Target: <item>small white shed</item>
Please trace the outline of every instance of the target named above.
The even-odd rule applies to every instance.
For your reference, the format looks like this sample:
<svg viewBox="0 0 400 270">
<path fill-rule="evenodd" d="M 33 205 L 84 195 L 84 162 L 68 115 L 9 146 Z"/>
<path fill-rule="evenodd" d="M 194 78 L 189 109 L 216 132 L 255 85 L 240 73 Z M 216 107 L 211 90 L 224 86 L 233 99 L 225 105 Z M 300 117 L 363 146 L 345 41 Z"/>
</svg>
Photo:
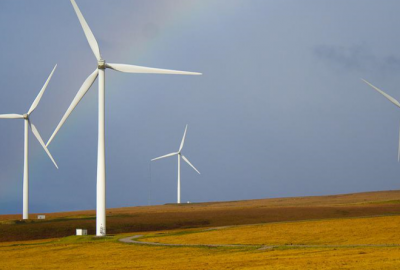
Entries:
<svg viewBox="0 0 400 270">
<path fill-rule="evenodd" d="M 45 219 L 45 215 L 39 215 L 38 214 L 37 219 Z"/>
<path fill-rule="evenodd" d="M 87 229 L 76 229 L 76 235 L 87 235 Z"/>
</svg>

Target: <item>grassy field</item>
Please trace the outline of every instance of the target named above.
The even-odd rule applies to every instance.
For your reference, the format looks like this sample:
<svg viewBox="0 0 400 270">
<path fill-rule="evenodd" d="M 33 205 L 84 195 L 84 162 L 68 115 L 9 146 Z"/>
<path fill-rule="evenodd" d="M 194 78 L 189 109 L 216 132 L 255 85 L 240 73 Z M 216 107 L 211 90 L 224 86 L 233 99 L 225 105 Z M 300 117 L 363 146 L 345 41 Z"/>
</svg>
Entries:
<svg viewBox="0 0 400 270">
<path fill-rule="evenodd" d="M 360 218 L 335 219 L 314 221 L 287 222 L 266 224 L 238 226 L 209 230 L 202 229 L 181 231 L 174 233 L 166 232 L 150 234 L 146 237 L 144 241 L 175 244 L 241 244 L 264 245 L 321 245 L 342 247 L 356 245 L 398 245 L 400 248 L 400 216 L 388 216 L 384 217 Z"/>
<path fill-rule="evenodd" d="M 277 247 L 260 250 L 258 246 L 242 247 L 170 247 L 148 246 L 120 243 L 117 239 L 127 235 L 118 235 L 105 239 L 90 237 L 78 237 L 74 236 L 58 239 L 40 240 L 20 242 L 8 242 L 0 243 L 1 260 L 0 265 L 0 270 L 19 269 L 136 269 L 216 269 L 361 269 L 365 270 L 380 269 L 400 269 L 400 246 L 377 246 L 349 247 L 348 244 L 354 244 L 363 239 L 358 236 L 371 230 L 376 232 L 374 238 L 371 232 L 363 243 L 382 243 L 388 240 L 390 244 L 393 236 L 392 226 L 386 225 L 389 231 L 380 227 L 391 221 L 399 221 L 400 217 L 386 217 L 388 218 L 356 219 L 342 219 L 319 221 L 296 222 L 251 226 L 241 226 L 212 231 L 188 234 L 188 230 L 179 230 L 168 232 L 169 236 L 142 239 L 145 241 L 154 241 L 173 242 L 193 244 L 198 243 L 216 243 L 223 244 L 236 243 L 245 244 L 276 243 Z M 286 246 L 288 240 L 295 240 L 300 244 L 339 244 L 344 246 L 338 247 L 304 247 Z M 331 231 L 335 230 L 342 240 L 336 240 Z M 197 235 L 193 241 L 186 238 Z M 400 237 L 395 237 L 394 241 L 398 242 Z M 149 236 L 153 235 L 157 232 L 150 232 Z M 313 233 L 314 228 L 320 229 Z"/>
<path fill-rule="evenodd" d="M 0 216 L 0 270 L 19 269 L 196 269 L 361 269 L 400 269 L 400 190 L 330 196 L 270 199 L 246 201 L 154 206 L 108 209 L 108 232 L 115 234 L 106 238 L 67 236 L 73 235 L 77 227 L 89 228 L 89 233 L 94 233 L 95 220 L 94 211 L 87 211 L 46 214 L 47 220 L 36 220 L 20 221 L 16 215 Z M 151 246 L 121 243 L 118 239 L 136 234 L 144 235 L 139 241 L 189 245 L 193 246 Z M 210 244 L 240 244 L 246 246 L 236 247 L 225 247 L 195 246 Z"/>
<path fill-rule="evenodd" d="M 107 210 L 107 233 L 112 234 L 117 234 L 129 232 L 135 232 L 207 227 L 289 221 L 310 220 L 387 215 L 400 215 L 400 191 L 374 192 L 325 196 L 267 199 L 243 201 L 189 204 L 175 205 L 176 204 L 144 207 L 131 207 Z M 79 211 L 78 212 L 46 213 L 46 220 L 41 221 L 33 219 L 26 221 L 19 220 L 20 215 L 6 215 L 0 216 L 0 242 L 64 237 L 74 234 L 76 228 L 87 228 L 90 235 L 95 232 L 95 211 Z M 36 214 L 31 214 L 32 219 Z"/>
</svg>

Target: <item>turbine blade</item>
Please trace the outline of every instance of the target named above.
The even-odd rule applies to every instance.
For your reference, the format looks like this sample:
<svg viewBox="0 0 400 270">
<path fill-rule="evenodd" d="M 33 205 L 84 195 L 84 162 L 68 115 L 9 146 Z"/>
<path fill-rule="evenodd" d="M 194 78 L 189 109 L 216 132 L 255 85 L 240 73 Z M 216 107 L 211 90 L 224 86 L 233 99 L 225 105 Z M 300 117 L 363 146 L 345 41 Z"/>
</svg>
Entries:
<svg viewBox="0 0 400 270">
<path fill-rule="evenodd" d="M 96 69 L 84 82 L 73 100 L 66 112 L 47 143 L 46 146 L 48 146 L 54 138 L 57 133 L 61 127 L 67 119 L 71 113 L 90 88 L 94 82 L 98 75 L 98 69 Z"/>
<path fill-rule="evenodd" d="M 22 119 L 24 118 L 23 115 L 17 114 L 0 114 L 0 119 Z"/>
<path fill-rule="evenodd" d="M 200 173 L 189 161 L 185 156 L 181 155 L 184 161 L 188 163 L 199 175 Z"/>
<path fill-rule="evenodd" d="M 179 154 L 175 152 L 173 153 L 172 153 L 162 156 L 152 159 L 151 161 L 153 161 L 164 158 L 172 156 Z"/>
<path fill-rule="evenodd" d="M 363 79 L 362 79 L 364 82 L 380 93 L 384 96 L 390 101 L 397 106 L 400 107 L 400 103 L 395 99 L 378 88 L 373 85 L 367 81 Z"/>
<path fill-rule="evenodd" d="M 45 91 L 52 76 L 57 66 L 57 64 L 56 64 L 49 76 L 42 88 L 38 95 L 32 104 L 28 112 L 28 116 L 29 115 L 35 110 L 39 103 Z"/>
<path fill-rule="evenodd" d="M 202 75 L 201 73 L 172 70 L 153 68 L 146 67 L 140 66 L 121 64 L 108 63 L 106 63 L 107 67 L 115 70 L 118 71 L 130 73 L 144 73 L 165 74 L 172 74 L 191 75 Z"/>
<path fill-rule="evenodd" d="M 37 129 L 33 123 L 30 123 L 32 122 L 28 120 L 30 126 L 33 134 L 34 134 L 37 139 L 42 146 L 45 151 L 51 160 L 54 164 L 57 169 L 58 169 L 58 165 L 57 164 L 53 158 L 51 154 L 44 143 Z"/>
<path fill-rule="evenodd" d="M 181 142 L 180 147 L 178 152 L 182 152 L 181 151 L 183 147 L 186 135 L 188 125 L 186 125 L 183 137 Z"/>
<path fill-rule="evenodd" d="M 71 2 L 75 11 L 80 22 L 86 37 L 91 48 L 97 60 L 101 60 L 101 56 L 98 44 L 92 32 L 82 14 L 80 10 L 75 1 L 76 0 L 71 0 Z"/>
</svg>

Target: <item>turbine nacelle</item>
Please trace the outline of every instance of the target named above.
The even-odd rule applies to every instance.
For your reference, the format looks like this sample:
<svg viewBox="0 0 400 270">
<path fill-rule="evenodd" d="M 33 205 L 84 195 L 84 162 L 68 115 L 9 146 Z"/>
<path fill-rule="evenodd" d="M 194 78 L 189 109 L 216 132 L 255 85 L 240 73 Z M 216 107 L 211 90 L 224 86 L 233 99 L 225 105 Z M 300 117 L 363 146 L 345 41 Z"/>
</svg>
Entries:
<svg viewBox="0 0 400 270">
<path fill-rule="evenodd" d="M 28 120 L 29 120 L 29 115 L 28 114 L 24 114 L 22 115 L 23 119 Z"/>
<path fill-rule="evenodd" d="M 98 69 L 106 69 L 107 68 L 106 61 L 102 59 L 101 58 L 98 62 Z"/>
</svg>

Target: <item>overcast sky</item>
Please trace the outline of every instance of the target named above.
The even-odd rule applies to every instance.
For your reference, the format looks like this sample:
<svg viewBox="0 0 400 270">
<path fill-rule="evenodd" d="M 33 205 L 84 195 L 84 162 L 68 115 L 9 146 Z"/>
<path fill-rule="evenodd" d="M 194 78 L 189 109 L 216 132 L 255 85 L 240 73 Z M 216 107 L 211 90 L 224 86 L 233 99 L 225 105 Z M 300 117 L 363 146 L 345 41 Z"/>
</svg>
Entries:
<svg viewBox="0 0 400 270">
<path fill-rule="evenodd" d="M 127 74 L 106 70 L 106 124 L 107 208 L 176 202 L 177 162 L 176 157 L 150 162 L 152 158 L 178 150 L 185 125 L 189 126 L 183 154 L 200 170 L 201 176 L 182 162 L 182 201 L 198 202 L 330 194 L 400 189 L 400 165 L 397 161 L 400 110 L 359 79 L 363 77 L 400 100 L 400 37 L 399 1 L 313 0 L 303 1 L 229 0 L 104 0 L 100 1 L 76 0 L 99 43 L 105 61 L 163 68 L 202 72 L 204 76 L 180 76 Z M 70 1 L 29 0 L 0 0 L 0 113 L 26 113 L 56 62 L 58 67 L 37 109 L 31 117 L 46 142 L 49 138 L 83 82 L 97 65 Z M 56 169 L 34 137 L 30 135 L 30 212 L 68 211 L 95 208 L 96 195 L 97 117 L 97 83 L 95 83 L 64 125 L 49 147 L 60 168 Z M 23 120 L 0 120 L 0 214 L 22 213 L 23 139 Z"/>
</svg>

